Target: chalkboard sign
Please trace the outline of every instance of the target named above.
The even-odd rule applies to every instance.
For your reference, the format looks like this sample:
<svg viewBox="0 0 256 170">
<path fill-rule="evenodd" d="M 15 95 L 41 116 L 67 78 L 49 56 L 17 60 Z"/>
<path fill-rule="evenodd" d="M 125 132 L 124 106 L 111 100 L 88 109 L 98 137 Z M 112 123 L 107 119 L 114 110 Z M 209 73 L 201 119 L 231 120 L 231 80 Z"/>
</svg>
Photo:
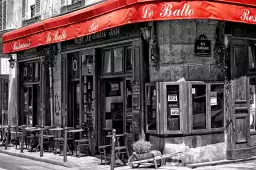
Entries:
<svg viewBox="0 0 256 170">
<path fill-rule="evenodd" d="M 139 111 L 140 109 L 140 86 L 138 82 L 134 82 L 136 83 L 133 83 L 132 88 L 132 105 L 133 111 Z"/>
</svg>

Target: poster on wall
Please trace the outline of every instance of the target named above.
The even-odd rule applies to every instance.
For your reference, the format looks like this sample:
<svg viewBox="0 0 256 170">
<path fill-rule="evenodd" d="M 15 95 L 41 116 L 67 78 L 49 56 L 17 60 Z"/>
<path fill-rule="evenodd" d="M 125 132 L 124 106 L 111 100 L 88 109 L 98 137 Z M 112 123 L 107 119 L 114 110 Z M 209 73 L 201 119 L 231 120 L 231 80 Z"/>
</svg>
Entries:
<svg viewBox="0 0 256 170">
<path fill-rule="evenodd" d="M 176 102 L 178 99 L 177 94 L 168 94 L 168 102 Z"/>
<path fill-rule="evenodd" d="M 106 87 L 106 96 L 108 97 L 115 96 L 119 96 L 121 95 L 120 90 L 120 82 L 118 81 L 107 81 L 106 84 L 107 82 Z"/>
<path fill-rule="evenodd" d="M 170 110 L 171 115 L 179 115 L 179 108 L 171 108 L 171 112 Z"/>
<path fill-rule="evenodd" d="M 211 98 L 210 103 L 211 101 L 211 106 L 213 106 L 217 105 L 217 92 L 211 92 Z"/>
</svg>

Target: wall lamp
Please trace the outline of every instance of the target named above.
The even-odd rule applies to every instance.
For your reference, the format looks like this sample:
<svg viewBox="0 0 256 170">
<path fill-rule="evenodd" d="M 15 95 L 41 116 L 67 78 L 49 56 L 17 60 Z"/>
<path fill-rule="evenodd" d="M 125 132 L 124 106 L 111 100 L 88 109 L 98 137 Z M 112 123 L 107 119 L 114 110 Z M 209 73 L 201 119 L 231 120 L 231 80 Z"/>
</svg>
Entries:
<svg viewBox="0 0 256 170">
<path fill-rule="evenodd" d="M 8 60 L 11 68 L 13 69 L 15 65 L 15 61 L 12 57 L 11 55 L 11 58 Z"/>
<path fill-rule="evenodd" d="M 143 38 L 147 41 L 149 41 L 151 37 L 151 28 L 152 27 L 149 26 L 141 28 L 141 31 L 143 35 Z"/>
</svg>

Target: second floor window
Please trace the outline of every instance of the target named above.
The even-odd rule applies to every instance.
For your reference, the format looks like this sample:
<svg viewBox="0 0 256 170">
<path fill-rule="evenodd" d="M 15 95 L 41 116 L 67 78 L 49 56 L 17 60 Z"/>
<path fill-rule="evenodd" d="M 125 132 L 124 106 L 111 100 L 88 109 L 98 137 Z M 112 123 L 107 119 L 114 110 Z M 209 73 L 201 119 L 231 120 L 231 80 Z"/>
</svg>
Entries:
<svg viewBox="0 0 256 170">
<path fill-rule="evenodd" d="M 40 15 L 40 0 L 22 0 L 22 16 L 23 20 L 27 20 L 35 17 Z"/>
<path fill-rule="evenodd" d="M 7 16 L 7 12 L 6 7 L 7 9 L 7 4 L 6 0 L 0 0 L 0 30 L 5 30 L 6 28 Z"/>
</svg>

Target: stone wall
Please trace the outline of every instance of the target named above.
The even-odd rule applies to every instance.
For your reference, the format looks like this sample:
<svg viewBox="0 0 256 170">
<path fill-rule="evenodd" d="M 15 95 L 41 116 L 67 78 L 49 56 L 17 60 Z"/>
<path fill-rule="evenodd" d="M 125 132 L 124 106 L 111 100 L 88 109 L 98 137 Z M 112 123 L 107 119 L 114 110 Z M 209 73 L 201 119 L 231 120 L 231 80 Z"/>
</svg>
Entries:
<svg viewBox="0 0 256 170">
<path fill-rule="evenodd" d="M 170 153 L 181 152 L 182 159 L 183 163 L 190 163 L 207 162 L 211 161 L 222 160 L 226 158 L 226 145 L 224 139 L 224 134 L 210 134 L 206 135 L 196 135 L 192 136 L 176 137 L 166 137 L 150 136 L 150 141 L 153 145 L 154 149 L 160 150 L 161 151 L 166 154 Z"/>
<path fill-rule="evenodd" d="M 150 81 L 175 81 L 183 77 L 187 80 L 218 80 L 220 76 L 220 73 L 216 67 L 216 62 L 214 58 L 214 52 L 216 33 L 216 29 L 218 25 L 219 21 L 209 20 L 177 20 L 175 21 L 159 21 L 157 24 L 157 34 L 158 42 L 159 46 L 160 56 L 159 70 L 150 67 Z M 211 42 L 211 55 L 208 57 L 201 57 L 195 56 L 195 41 L 201 34 L 205 34 Z"/>
</svg>

